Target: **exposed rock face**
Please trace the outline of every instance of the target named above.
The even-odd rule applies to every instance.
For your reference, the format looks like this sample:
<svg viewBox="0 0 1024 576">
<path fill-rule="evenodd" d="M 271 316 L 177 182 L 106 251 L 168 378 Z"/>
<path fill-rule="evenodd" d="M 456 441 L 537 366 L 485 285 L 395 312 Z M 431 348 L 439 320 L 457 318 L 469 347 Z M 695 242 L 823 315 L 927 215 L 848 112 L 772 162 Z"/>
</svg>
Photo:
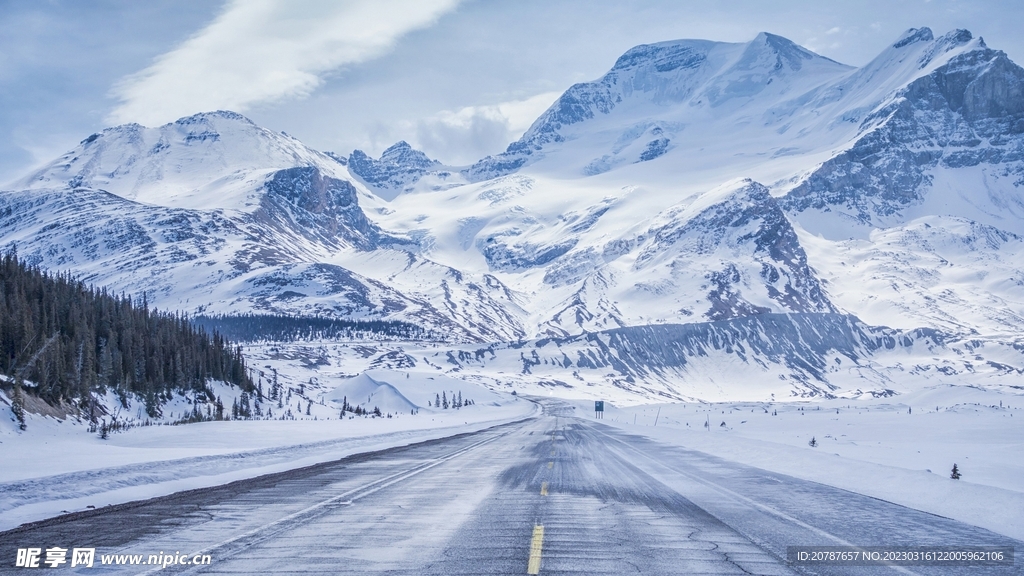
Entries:
<svg viewBox="0 0 1024 576">
<path fill-rule="evenodd" d="M 403 191 L 430 172 L 444 169 L 439 161 L 430 159 L 423 152 L 413 149 L 406 141 L 400 141 L 385 150 L 379 159 L 373 159 L 360 150 L 353 151 L 348 158 L 347 164 L 352 172 L 370 186 L 379 192 L 399 192 Z"/>
<path fill-rule="evenodd" d="M 307 237 L 330 246 L 347 245 L 364 250 L 371 250 L 401 241 L 384 233 L 367 219 L 359 206 L 356 190 L 350 182 L 324 176 L 316 167 L 296 167 L 275 172 L 266 182 L 267 194 L 262 197 L 262 213 L 268 220 L 277 222 L 282 226 L 298 231 Z"/>
<path fill-rule="evenodd" d="M 1004 176 L 1015 179 L 1014 186 L 1024 185 L 1024 70 L 1009 60 L 1003 52 L 990 49 L 981 44 L 979 48 L 959 54 L 930 73 L 911 82 L 895 94 L 886 104 L 862 121 L 863 135 L 847 150 L 826 162 L 789 193 L 784 202 L 787 209 L 798 211 L 813 208 L 841 207 L 866 224 L 896 214 L 908 206 L 922 202 L 933 179 L 934 169 L 952 169 L 988 165 Z M 973 40 L 970 32 L 958 29 L 933 42 L 934 46 L 919 64 L 924 69 L 932 59 Z M 923 29 L 899 42 L 895 47 L 932 40 L 930 31 Z"/>
<path fill-rule="evenodd" d="M 702 257 L 713 264 L 715 255 L 723 252 L 735 255 L 742 252 L 747 258 L 722 261 L 705 272 L 710 309 L 703 315 L 711 321 L 771 312 L 771 308 L 751 303 L 743 296 L 742 291 L 763 293 L 782 310 L 796 312 L 836 312 L 808 264 L 807 257 L 793 228 L 779 204 L 764 186 L 755 182 L 747 182 L 714 204 L 693 215 L 687 215 L 684 209 L 669 211 L 668 222 L 650 229 L 647 240 L 635 261 L 634 268 L 640 270 L 659 264 L 680 267 L 684 261 L 692 269 L 692 262 Z"/>
<path fill-rule="evenodd" d="M 541 339 L 529 342 L 501 345 L 449 354 L 449 363 L 466 370 L 494 365 L 508 366 L 517 365 L 521 373 L 540 379 L 563 373 L 591 382 L 600 378 L 607 379 L 612 385 L 635 391 L 650 398 L 690 400 L 681 386 L 661 383 L 682 382 L 714 365 L 724 372 L 733 371 L 737 374 L 765 374 L 762 369 L 769 367 L 773 378 L 790 386 L 787 395 L 832 397 L 840 388 L 829 382 L 830 375 L 844 366 L 854 366 L 870 375 L 869 361 L 874 356 L 892 351 L 905 352 L 916 347 L 927 350 L 941 348 L 944 343 L 942 334 L 932 330 L 898 330 L 867 326 L 852 315 L 828 314 L 767 314 L 716 322 L 633 326 L 574 336 Z M 735 388 L 760 388 L 757 384 L 744 384 L 742 378 L 725 379 Z M 893 394 L 883 386 L 872 394 Z"/>
</svg>

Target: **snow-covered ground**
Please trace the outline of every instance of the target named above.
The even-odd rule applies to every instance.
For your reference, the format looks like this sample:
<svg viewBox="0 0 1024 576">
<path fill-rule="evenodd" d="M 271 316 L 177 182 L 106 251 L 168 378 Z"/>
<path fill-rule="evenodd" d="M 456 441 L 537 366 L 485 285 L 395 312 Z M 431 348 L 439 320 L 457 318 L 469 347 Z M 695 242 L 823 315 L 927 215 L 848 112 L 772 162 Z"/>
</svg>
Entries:
<svg viewBox="0 0 1024 576">
<path fill-rule="evenodd" d="M 0 530 L 67 512 L 154 497 L 334 460 L 344 457 L 477 430 L 529 416 L 539 410 L 536 404 L 511 395 L 495 393 L 476 385 L 439 376 L 373 371 L 369 379 L 365 375 L 349 381 L 342 379 L 304 389 L 300 398 L 297 385 L 288 404 L 295 419 L 214 421 L 180 425 L 154 425 L 137 427 L 110 435 L 105 441 L 89 431 L 87 422 L 28 413 L 26 430 L 20 432 L 8 408 L 0 422 Z M 330 396 L 331 386 L 368 393 L 367 398 L 348 396 L 348 403 L 370 410 L 378 406 L 385 417 L 339 417 L 341 404 L 318 396 Z M 427 406 L 437 393 L 451 396 L 453 392 L 475 403 L 458 409 Z M 175 420 L 192 409 L 185 399 L 179 398 L 166 406 L 163 422 Z M 230 408 L 232 399 L 228 387 L 217 387 L 218 393 Z M 265 402 L 263 412 L 269 407 L 277 419 L 285 413 L 273 402 Z M 366 387 L 370 378 L 380 384 L 379 390 Z M 121 418 L 134 418 L 137 413 L 129 408 Z M 410 408 L 398 413 L 397 406 Z"/>
<path fill-rule="evenodd" d="M 941 386 L 893 398 L 799 402 L 748 402 L 642 405 L 620 408 L 606 404 L 604 423 L 651 438 L 775 472 L 826 484 L 975 525 L 1018 539 L 1024 539 L 1024 396 L 966 387 Z M 581 417 L 594 418 L 593 403 L 579 401 L 576 411 Z M 959 481 L 949 478 L 954 462 L 963 475 Z M 813 436 L 818 446 L 808 446 Z"/>
<path fill-rule="evenodd" d="M 102 440 L 83 423 L 29 413 L 27 430 L 21 433 L 9 417 L 0 422 L 0 446 L 5 464 L 0 470 L 0 530 L 58 514 L 229 482 L 381 449 L 476 430 L 536 414 L 536 405 L 525 399 L 451 377 L 430 366 L 421 371 L 371 370 L 352 376 L 310 363 L 304 347 L 266 346 L 260 352 L 261 369 L 269 376 L 276 367 L 282 388 L 294 394 L 287 403 L 295 420 L 245 420 L 137 427 Z M 1024 537 L 1024 395 L 964 386 L 939 385 L 893 397 L 803 401 L 646 404 L 622 407 L 607 403 L 604 423 L 657 440 L 786 475 L 826 484 L 972 524 L 1015 538 Z M 367 408 L 378 407 L 392 418 L 338 418 L 338 400 Z M 459 409 L 433 407 L 437 394 L 475 401 Z M 579 417 L 594 418 L 592 400 L 573 401 Z M 181 400 L 169 405 L 165 419 L 178 418 L 189 409 Z M 959 481 L 948 478 L 954 462 L 964 476 Z M 268 402 L 277 419 L 284 413 Z M 226 398 L 230 389 L 218 389 Z"/>
</svg>

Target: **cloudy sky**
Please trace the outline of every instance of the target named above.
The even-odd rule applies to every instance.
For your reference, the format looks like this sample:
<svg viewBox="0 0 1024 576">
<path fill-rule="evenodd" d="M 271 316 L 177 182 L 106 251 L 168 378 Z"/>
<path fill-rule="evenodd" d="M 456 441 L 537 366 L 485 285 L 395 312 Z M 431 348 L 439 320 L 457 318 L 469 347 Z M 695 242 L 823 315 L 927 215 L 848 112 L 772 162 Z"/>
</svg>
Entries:
<svg viewBox="0 0 1024 576">
<path fill-rule="evenodd" d="M 774 32 L 840 62 L 862 66 L 907 28 L 929 26 L 938 34 L 965 27 L 1024 64 L 1023 3 L 1016 0 L 866 0 L 862 1 L 732 0 L 694 2 L 675 0 L 344 0 L 94 0 L 0 0 L 0 183 L 8 181 L 72 148 L 79 140 L 110 125 L 133 121 L 153 127 L 202 110 L 229 109 L 244 113 L 259 124 L 294 135 L 315 148 L 346 154 L 357 147 L 375 156 L 401 138 L 446 163 L 461 164 L 504 149 L 570 84 L 600 77 L 622 52 L 635 45 L 679 38 L 699 38 L 735 42 L 749 41 L 760 31 Z"/>
</svg>

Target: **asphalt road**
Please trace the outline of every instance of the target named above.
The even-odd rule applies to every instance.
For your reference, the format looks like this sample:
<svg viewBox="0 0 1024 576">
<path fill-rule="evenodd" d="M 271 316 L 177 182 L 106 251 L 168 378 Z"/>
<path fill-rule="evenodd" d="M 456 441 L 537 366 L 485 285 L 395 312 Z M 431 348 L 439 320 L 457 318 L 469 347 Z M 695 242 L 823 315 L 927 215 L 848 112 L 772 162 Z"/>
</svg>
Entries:
<svg viewBox="0 0 1024 576">
<path fill-rule="evenodd" d="M 1024 543 L 958 522 L 856 494 L 649 441 L 574 415 L 569 405 L 546 400 L 544 416 L 465 435 L 398 448 L 202 490 L 66 516 L 0 533 L 0 573 L 28 574 L 40 570 L 86 574 L 192 573 L 257 574 L 537 574 L 1023 574 L 1020 557 L 1014 566 L 976 567 L 802 565 L 787 562 L 787 546 L 1015 546 L 1018 556 L 1024 555 Z M 68 548 L 67 563 L 57 570 L 14 567 L 17 548 L 46 548 Z M 97 549 L 93 567 L 70 567 L 71 550 L 77 547 Z M 189 561 L 208 554 L 209 564 L 156 566 L 145 562 L 182 554 Z"/>
</svg>

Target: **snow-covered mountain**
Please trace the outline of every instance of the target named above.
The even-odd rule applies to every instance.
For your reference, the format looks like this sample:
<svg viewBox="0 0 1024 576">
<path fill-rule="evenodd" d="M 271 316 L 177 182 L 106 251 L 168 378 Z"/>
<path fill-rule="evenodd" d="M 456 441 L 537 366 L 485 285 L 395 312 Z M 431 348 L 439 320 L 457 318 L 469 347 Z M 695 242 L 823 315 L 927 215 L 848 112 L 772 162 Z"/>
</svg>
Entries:
<svg viewBox="0 0 1024 576">
<path fill-rule="evenodd" d="M 414 239 L 384 231 L 365 215 L 363 207 L 385 204 L 353 179 L 346 166 L 288 136 L 267 131 L 233 112 L 212 112 L 185 118 L 155 129 L 125 124 L 87 138 L 75 149 L 21 182 L 21 190 L 2 193 L 0 208 L 4 244 L 16 246 L 23 257 L 51 269 L 73 270 L 87 281 L 130 293 L 144 292 L 158 307 L 208 314 L 230 314 L 257 311 L 291 314 L 400 319 L 415 322 L 459 340 L 516 338 L 523 333 L 515 322 L 501 317 L 507 297 L 497 280 L 481 277 L 468 281 L 461 272 L 422 258 Z M 404 289 L 393 286 L 393 277 L 411 277 Z M 368 276 L 353 269 L 353 265 L 374 272 Z"/>
<path fill-rule="evenodd" d="M 266 131 L 233 112 L 202 113 L 156 129 L 130 125 L 106 129 L 0 196 L 0 241 L 47 268 L 74 270 L 90 281 L 148 297 L 160 307 L 207 313 L 268 312 L 412 321 L 461 343 L 444 365 L 449 370 L 600 389 L 610 385 L 649 397 L 729 396 L 768 378 L 777 394 L 890 393 L 910 381 L 947 377 L 1007 386 L 1024 371 L 1024 195 L 1024 70 L 965 30 L 937 37 L 924 28 L 909 30 L 863 68 L 851 68 L 767 33 L 741 44 L 685 40 L 638 46 L 625 53 L 602 79 L 572 86 L 505 152 L 463 168 L 445 166 L 402 141 L 375 159 L 358 150 L 347 157 L 313 151 L 287 135 Z"/>
<path fill-rule="evenodd" d="M 767 145 L 777 130 L 768 124 L 770 109 L 850 73 L 851 68 L 810 52 L 781 37 L 763 32 L 747 44 L 685 40 L 638 46 L 626 52 L 600 81 L 572 85 L 505 153 L 482 160 L 466 171 L 472 179 L 483 179 L 513 172 L 524 166 L 542 162 L 549 173 L 595 175 L 621 166 L 652 161 L 672 150 L 692 150 L 700 142 L 700 158 L 690 154 L 691 167 L 724 163 L 719 152 L 723 146 L 738 154 L 746 144 Z M 773 139 L 786 143 L 794 139 L 789 136 Z M 737 134 L 744 142 L 734 148 Z"/>
<path fill-rule="evenodd" d="M 406 141 L 400 141 L 385 150 L 379 159 L 373 159 L 360 150 L 353 151 L 346 160 L 352 174 L 379 196 L 387 200 L 391 200 L 400 193 L 412 191 L 418 186 L 428 186 L 435 190 L 464 184 L 465 180 L 457 169 L 442 165 L 439 161 L 430 159 L 424 152 L 413 149 Z"/>
</svg>

